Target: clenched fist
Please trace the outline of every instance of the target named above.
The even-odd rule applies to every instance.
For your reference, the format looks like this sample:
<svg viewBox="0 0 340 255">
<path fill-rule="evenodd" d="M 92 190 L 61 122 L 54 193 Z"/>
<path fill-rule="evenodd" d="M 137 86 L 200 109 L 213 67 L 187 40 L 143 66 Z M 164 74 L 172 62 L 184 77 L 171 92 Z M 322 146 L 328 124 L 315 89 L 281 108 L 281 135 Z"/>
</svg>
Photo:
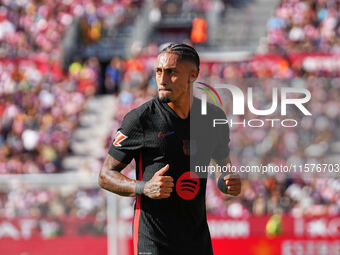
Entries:
<svg viewBox="0 0 340 255">
<path fill-rule="evenodd" d="M 241 183 L 240 176 L 236 174 L 229 174 L 225 176 L 224 175 L 223 180 L 224 180 L 226 185 L 227 193 L 228 194 L 235 196 L 239 195 L 241 191 Z"/>
<path fill-rule="evenodd" d="M 153 177 L 147 182 L 146 183 L 144 189 L 144 194 L 148 197 L 152 199 L 161 199 L 170 197 L 170 195 L 174 186 L 174 181 L 172 177 L 170 176 L 164 176 L 164 175 L 169 169 L 169 164 L 168 164 L 155 173 Z"/>
</svg>

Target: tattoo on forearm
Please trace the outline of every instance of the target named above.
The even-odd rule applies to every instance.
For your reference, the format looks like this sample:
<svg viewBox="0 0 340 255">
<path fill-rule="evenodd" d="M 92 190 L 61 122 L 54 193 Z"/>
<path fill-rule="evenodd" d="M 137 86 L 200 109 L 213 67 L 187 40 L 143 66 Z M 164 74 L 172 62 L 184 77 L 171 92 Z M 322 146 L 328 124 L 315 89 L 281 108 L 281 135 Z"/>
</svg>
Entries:
<svg viewBox="0 0 340 255">
<path fill-rule="evenodd" d="M 136 180 L 132 180 L 119 172 L 127 166 L 125 164 L 116 160 L 109 155 L 105 160 L 104 164 L 99 176 L 99 183 L 101 187 L 107 190 L 120 195 L 125 196 L 135 196 L 135 186 Z"/>
</svg>

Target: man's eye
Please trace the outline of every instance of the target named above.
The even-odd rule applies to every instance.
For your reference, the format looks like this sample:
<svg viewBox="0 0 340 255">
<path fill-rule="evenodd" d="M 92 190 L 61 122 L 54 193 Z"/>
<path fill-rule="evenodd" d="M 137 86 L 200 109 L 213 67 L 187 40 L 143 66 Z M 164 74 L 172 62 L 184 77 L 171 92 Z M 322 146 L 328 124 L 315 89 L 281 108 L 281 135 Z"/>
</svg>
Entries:
<svg viewBox="0 0 340 255">
<path fill-rule="evenodd" d="M 162 72 L 161 70 L 156 70 L 156 74 L 160 75 Z"/>
</svg>

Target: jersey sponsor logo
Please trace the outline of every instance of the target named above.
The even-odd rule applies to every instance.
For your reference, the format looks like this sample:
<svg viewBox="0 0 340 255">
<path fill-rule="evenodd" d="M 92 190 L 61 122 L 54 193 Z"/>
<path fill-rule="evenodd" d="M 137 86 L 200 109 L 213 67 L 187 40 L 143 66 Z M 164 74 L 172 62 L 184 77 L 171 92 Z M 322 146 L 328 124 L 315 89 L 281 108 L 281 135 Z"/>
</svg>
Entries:
<svg viewBox="0 0 340 255">
<path fill-rule="evenodd" d="M 182 199 L 189 200 L 193 199 L 198 193 L 200 186 L 200 181 L 199 176 L 195 173 L 190 171 L 186 171 L 188 172 L 183 173 L 177 181 L 176 184 L 176 191 L 177 193 Z"/>
<path fill-rule="evenodd" d="M 121 147 L 121 142 L 125 140 L 127 137 L 128 139 L 128 137 L 119 131 L 118 131 L 115 136 L 115 138 L 113 142 L 113 145 L 117 147 Z"/>
</svg>

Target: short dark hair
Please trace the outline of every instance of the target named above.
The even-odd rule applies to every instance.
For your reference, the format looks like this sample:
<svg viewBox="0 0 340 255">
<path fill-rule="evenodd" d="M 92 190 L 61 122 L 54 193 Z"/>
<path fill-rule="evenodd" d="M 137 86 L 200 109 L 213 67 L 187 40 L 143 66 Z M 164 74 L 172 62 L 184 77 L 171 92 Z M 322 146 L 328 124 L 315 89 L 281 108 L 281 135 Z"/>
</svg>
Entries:
<svg viewBox="0 0 340 255">
<path fill-rule="evenodd" d="M 166 52 L 172 53 L 177 55 L 179 56 L 179 60 L 183 60 L 188 61 L 194 63 L 197 68 L 198 73 L 199 71 L 200 59 L 198 54 L 196 50 L 192 47 L 188 45 L 183 43 L 179 44 L 172 43 L 160 51 L 160 54 Z"/>
</svg>

